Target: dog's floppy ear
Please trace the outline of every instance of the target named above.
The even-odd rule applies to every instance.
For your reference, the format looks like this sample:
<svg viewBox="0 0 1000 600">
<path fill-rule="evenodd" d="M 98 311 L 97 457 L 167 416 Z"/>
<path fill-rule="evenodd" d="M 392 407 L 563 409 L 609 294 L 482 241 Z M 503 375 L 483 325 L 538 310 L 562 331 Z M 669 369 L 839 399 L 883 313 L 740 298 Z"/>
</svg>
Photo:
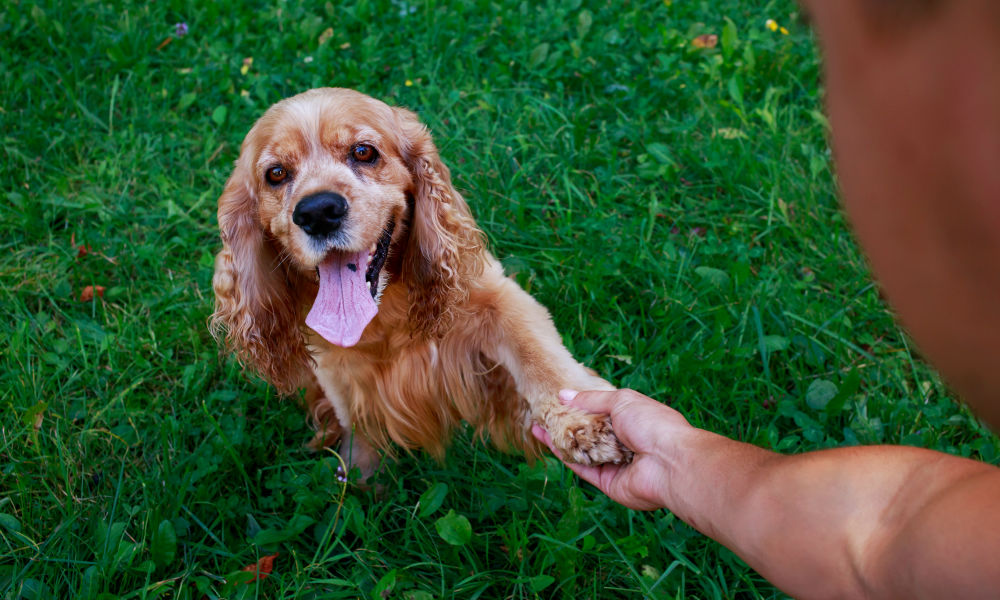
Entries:
<svg viewBox="0 0 1000 600">
<path fill-rule="evenodd" d="M 399 145 L 411 174 L 413 206 L 408 245 L 403 258 L 402 278 L 408 286 L 410 322 L 415 331 L 436 337 L 445 331 L 454 315 L 452 308 L 468 299 L 467 281 L 481 273 L 485 265 L 485 247 L 482 233 L 477 227 L 467 204 L 452 185 L 449 170 L 442 162 L 428 130 L 411 111 L 395 108 L 402 135 Z"/>
<path fill-rule="evenodd" d="M 215 296 L 215 309 L 210 325 L 214 338 L 224 339 L 225 347 L 236 354 L 240 363 L 256 371 L 284 394 L 290 394 L 300 386 L 311 360 L 300 329 L 301 306 L 288 281 L 289 274 L 279 264 L 277 252 L 266 236 L 257 217 L 257 202 L 248 153 L 244 148 L 244 155 L 239 160 L 219 200 L 218 219 L 224 248 L 216 255 L 213 285 Z"/>
</svg>

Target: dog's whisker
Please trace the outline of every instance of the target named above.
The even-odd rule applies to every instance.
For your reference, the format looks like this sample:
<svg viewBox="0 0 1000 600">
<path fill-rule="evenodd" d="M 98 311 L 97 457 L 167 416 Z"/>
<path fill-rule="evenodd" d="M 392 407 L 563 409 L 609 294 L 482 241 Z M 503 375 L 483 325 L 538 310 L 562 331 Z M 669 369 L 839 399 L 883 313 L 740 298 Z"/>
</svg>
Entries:
<svg viewBox="0 0 1000 600">
<path fill-rule="evenodd" d="M 277 258 L 278 258 L 272 271 L 275 272 L 285 265 L 286 262 L 291 262 L 293 258 L 292 254 L 283 247 L 279 252 Z"/>
</svg>

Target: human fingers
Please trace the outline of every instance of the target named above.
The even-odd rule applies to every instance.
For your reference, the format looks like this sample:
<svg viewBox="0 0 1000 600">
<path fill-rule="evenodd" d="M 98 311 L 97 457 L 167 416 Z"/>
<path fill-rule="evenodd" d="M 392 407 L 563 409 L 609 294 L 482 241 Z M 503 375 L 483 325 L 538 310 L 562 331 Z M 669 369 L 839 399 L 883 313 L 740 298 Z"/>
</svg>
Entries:
<svg viewBox="0 0 1000 600">
<path fill-rule="evenodd" d="M 624 445 L 635 452 L 647 452 L 652 450 L 656 440 L 674 417 L 674 412 L 679 417 L 679 413 L 640 393 L 629 389 L 607 391 L 582 391 L 564 390 L 560 392 L 559 398 L 565 405 L 592 413 L 609 415 L 614 433 Z"/>
<path fill-rule="evenodd" d="M 548 447 L 556 457 L 562 460 L 562 458 L 558 451 L 552 443 L 551 437 L 547 431 L 538 424 L 532 424 L 531 429 L 532 435 Z"/>
<path fill-rule="evenodd" d="M 592 413 L 612 415 L 634 405 L 644 405 L 648 408 L 653 407 L 663 407 L 661 403 L 639 392 L 629 389 L 580 391 L 570 390 L 560 390 L 558 397 L 563 403 Z"/>
<path fill-rule="evenodd" d="M 599 466 L 586 466 L 574 463 L 565 463 L 567 467 L 581 479 L 591 484 L 613 500 L 627 507 L 639 510 L 655 510 L 663 507 L 662 502 L 650 499 L 650 495 L 644 492 L 642 485 L 636 486 L 636 464 L 624 465 L 617 465 L 607 464 Z M 558 451 L 552 446 L 551 438 L 546 430 L 536 424 L 531 429 L 534 436 L 549 447 L 555 455 L 559 457 Z M 644 480 L 648 478 L 638 475 Z M 650 485 L 647 480 L 645 487 Z"/>
</svg>

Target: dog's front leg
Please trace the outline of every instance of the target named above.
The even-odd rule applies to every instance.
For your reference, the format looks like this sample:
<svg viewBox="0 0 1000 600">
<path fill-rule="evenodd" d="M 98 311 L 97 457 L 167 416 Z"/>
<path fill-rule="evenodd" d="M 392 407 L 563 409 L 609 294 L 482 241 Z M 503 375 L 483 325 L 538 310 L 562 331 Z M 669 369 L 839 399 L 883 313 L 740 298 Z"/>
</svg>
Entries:
<svg viewBox="0 0 1000 600">
<path fill-rule="evenodd" d="M 633 454 L 615 436 L 608 416 L 590 414 L 562 404 L 557 396 L 560 389 L 591 390 L 613 390 L 613 386 L 576 361 L 564 346 L 547 310 L 509 279 L 503 279 L 495 291 L 500 298 L 492 317 L 495 347 L 485 351 L 491 358 L 506 368 L 513 378 L 519 394 L 526 400 L 529 413 L 523 422 L 526 429 L 536 422 L 548 431 L 555 446 L 566 460 L 582 464 L 628 463 Z"/>
<path fill-rule="evenodd" d="M 310 409 L 313 414 L 317 414 L 317 408 L 313 408 L 314 404 L 323 403 L 323 410 L 337 421 L 340 435 L 337 452 L 347 465 L 347 469 L 358 468 L 361 474 L 361 482 L 365 481 L 377 471 L 380 465 L 380 455 L 364 437 L 353 428 L 349 406 L 340 390 L 337 382 L 331 371 L 321 369 L 314 372 L 316 382 L 321 392 L 310 404 Z M 335 441 L 331 439 L 326 445 Z"/>
<path fill-rule="evenodd" d="M 306 444 L 312 451 L 319 451 L 331 447 L 340 441 L 343 433 L 343 429 L 334 408 L 333 403 L 328 400 L 314 375 L 310 373 L 308 382 L 305 386 L 305 392 L 304 399 L 310 423 L 316 431 L 313 439 Z"/>
</svg>

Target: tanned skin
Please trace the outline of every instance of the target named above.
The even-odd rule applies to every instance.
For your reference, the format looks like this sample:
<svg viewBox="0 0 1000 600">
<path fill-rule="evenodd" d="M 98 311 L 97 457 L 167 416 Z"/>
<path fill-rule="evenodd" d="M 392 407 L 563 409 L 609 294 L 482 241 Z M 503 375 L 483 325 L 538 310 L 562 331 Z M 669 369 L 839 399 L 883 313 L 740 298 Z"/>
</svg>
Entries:
<svg viewBox="0 0 1000 600">
<path fill-rule="evenodd" d="M 977 413 L 994 426 L 1000 426 L 1000 3 L 990 0 L 805 0 L 825 58 L 826 98 L 838 179 L 848 214 L 886 296 L 925 355 Z M 630 466 L 569 467 L 624 506 L 645 510 L 666 508 L 702 532 L 726 545 L 782 590 L 798 598 L 996 598 L 1000 582 L 1000 468 L 924 449 L 890 446 L 855 447 L 784 456 L 692 427 L 679 412 L 631 390 L 562 393 L 563 402 L 592 412 L 610 415 L 616 435 L 636 453 Z M 536 426 L 534 434 L 544 442 L 549 435 Z"/>
</svg>

